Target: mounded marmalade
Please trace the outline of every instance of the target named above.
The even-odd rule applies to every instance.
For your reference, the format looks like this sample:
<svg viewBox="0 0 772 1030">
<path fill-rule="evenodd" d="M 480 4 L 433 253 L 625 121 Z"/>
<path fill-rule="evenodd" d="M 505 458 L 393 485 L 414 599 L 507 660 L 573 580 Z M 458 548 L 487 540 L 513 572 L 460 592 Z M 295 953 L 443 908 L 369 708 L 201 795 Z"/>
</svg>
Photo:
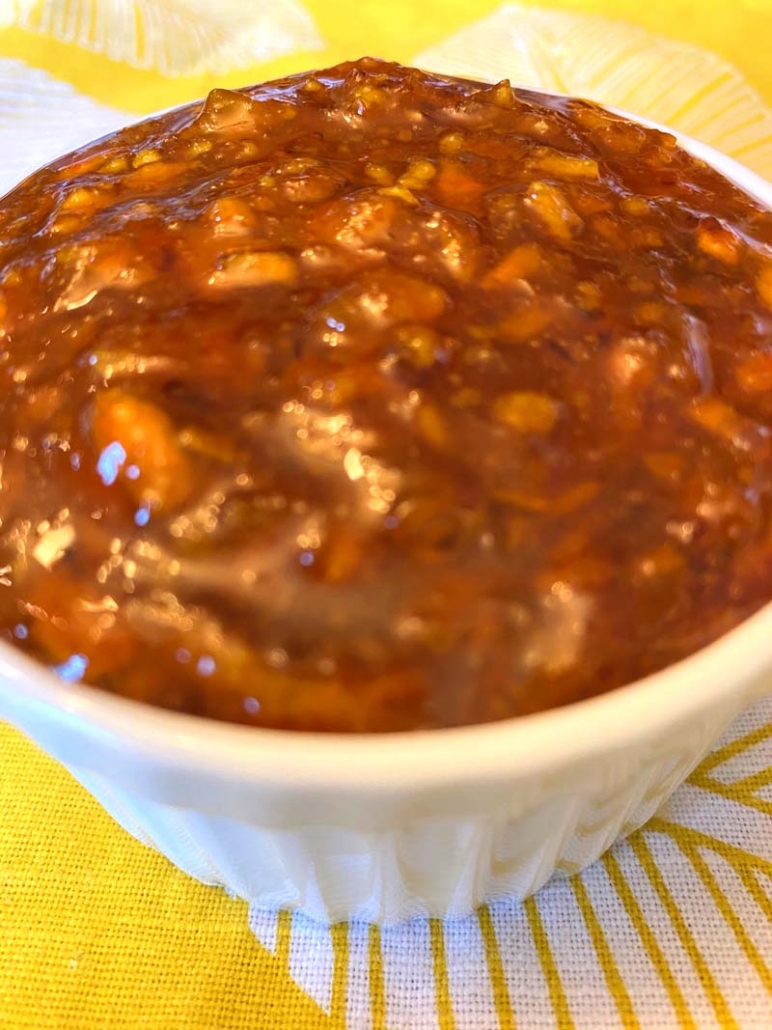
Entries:
<svg viewBox="0 0 772 1030">
<path fill-rule="evenodd" d="M 4 637 L 73 682 L 81 680 L 141 701 L 219 719 L 271 727 L 331 731 L 390 731 L 486 722 L 561 705 L 637 679 L 682 658 L 736 625 L 772 597 L 772 214 L 662 134 L 583 101 L 449 78 L 366 59 L 234 92 L 217 89 L 205 100 L 112 135 L 34 174 L 0 203 L 0 448 L 0 628 Z"/>
</svg>

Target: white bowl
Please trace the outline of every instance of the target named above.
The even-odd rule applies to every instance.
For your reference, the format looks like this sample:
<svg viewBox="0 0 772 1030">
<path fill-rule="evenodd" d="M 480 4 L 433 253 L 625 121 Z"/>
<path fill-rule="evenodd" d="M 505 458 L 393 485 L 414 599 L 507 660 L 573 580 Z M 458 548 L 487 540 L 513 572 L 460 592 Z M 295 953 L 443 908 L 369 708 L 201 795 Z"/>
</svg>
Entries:
<svg viewBox="0 0 772 1030">
<path fill-rule="evenodd" d="M 63 764 L 126 829 L 202 882 L 223 886 L 259 907 L 299 909 L 319 920 L 362 919 L 390 923 L 416 916 L 461 917 L 481 903 L 504 895 L 523 899 L 559 871 L 574 873 L 597 859 L 616 839 L 643 824 L 677 787 L 741 710 L 772 687 L 772 604 L 705 649 L 648 678 L 596 698 L 551 711 L 484 726 L 370 736 L 297 733 L 229 725 L 141 705 L 86 686 L 68 684 L 9 645 L 0 643 L 0 713 Z M 772 208 L 772 185 L 718 152 L 677 134 L 682 145 Z"/>
</svg>

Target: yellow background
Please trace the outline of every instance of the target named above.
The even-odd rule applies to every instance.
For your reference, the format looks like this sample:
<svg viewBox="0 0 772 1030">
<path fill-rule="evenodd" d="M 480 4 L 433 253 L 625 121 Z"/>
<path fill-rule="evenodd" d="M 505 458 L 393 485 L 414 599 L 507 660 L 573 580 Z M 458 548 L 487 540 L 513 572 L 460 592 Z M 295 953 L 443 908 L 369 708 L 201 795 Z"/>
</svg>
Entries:
<svg viewBox="0 0 772 1030">
<path fill-rule="evenodd" d="M 327 45 L 323 51 L 302 52 L 218 77 L 217 84 L 232 87 L 368 54 L 403 61 L 500 6 L 501 0 L 358 0 L 303 0 Z M 772 103 L 772 0 L 544 0 L 539 6 L 576 13 L 590 13 L 627 19 L 662 35 L 691 42 L 715 51 L 743 70 L 750 82 Z M 140 71 L 28 31 L 12 28 L 0 31 L 0 54 L 21 58 L 52 71 L 79 89 L 115 106 L 147 113 L 200 96 L 216 83 L 212 75 L 171 79 L 152 71 Z M 157 0 L 158 6 L 179 6 L 181 0 Z"/>
</svg>

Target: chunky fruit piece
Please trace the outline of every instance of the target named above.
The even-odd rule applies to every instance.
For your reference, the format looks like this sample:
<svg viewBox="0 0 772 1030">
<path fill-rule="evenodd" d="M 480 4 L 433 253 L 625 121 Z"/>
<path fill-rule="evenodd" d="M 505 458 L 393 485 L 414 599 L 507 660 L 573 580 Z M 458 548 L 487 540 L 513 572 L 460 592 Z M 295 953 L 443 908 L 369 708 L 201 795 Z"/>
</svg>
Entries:
<svg viewBox="0 0 772 1030">
<path fill-rule="evenodd" d="M 114 388 L 97 396 L 92 415 L 92 434 L 98 456 L 97 469 L 104 482 L 109 486 L 118 478 L 137 502 L 154 509 L 168 510 L 181 504 L 189 497 L 194 487 L 194 475 L 190 460 L 179 443 L 175 427 L 164 411 L 154 405 Z"/>
</svg>

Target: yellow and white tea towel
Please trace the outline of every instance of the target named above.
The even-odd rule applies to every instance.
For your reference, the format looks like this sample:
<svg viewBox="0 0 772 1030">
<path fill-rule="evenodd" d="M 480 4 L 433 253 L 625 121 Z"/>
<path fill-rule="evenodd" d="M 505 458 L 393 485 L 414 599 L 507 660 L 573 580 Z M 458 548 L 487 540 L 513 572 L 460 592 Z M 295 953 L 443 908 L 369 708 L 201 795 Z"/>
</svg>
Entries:
<svg viewBox="0 0 772 1030">
<path fill-rule="evenodd" d="M 274 955 L 281 954 L 293 981 L 350 1030 L 499 1030 L 603 1030 L 637 1028 L 648 1030 L 768 1030 L 772 1025 L 772 702 L 746 714 L 658 817 L 580 876 L 554 881 L 523 905 L 500 903 L 480 909 L 475 918 L 450 922 L 422 921 L 380 930 L 364 926 L 324 928 L 296 916 L 251 912 L 251 925 L 261 943 Z"/>
<path fill-rule="evenodd" d="M 750 710 L 655 820 L 578 878 L 554 882 L 524 905 L 496 904 L 459 923 L 417 922 L 388 931 L 357 925 L 322 928 L 286 914 L 249 913 L 240 902 L 195 883 L 121 832 L 78 786 L 8 727 L 0 727 L 0 1030 L 312 1030 L 612 1030 L 772 1030 L 772 700 Z M 234 86 L 370 52 L 439 70 L 581 94 L 680 128 L 772 177 L 772 115 L 757 92 L 731 65 L 707 52 L 601 16 L 625 10 L 642 22 L 696 40 L 736 40 L 737 24 L 752 27 L 738 51 L 772 98 L 772 0 L 650 0 L 644 7 L 629 0 L 555 0 L 560 11 L 487 0 L 337 0 L 0 0 L 0 191 L 50 157 L 145 114 L 201 95 L 214 85 Z"/>
</svg>

